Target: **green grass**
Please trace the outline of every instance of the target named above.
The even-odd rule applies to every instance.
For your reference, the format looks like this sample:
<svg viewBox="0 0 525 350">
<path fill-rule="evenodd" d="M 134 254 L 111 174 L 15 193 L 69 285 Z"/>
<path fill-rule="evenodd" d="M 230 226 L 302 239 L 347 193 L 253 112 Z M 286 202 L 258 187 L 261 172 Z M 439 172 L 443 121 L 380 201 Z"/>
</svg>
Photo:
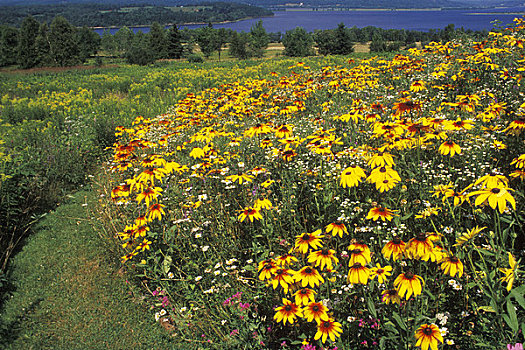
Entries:
<svg viewBox="0 0 525 350">
<path fill-rule="evenodd" d="M 14 259 L 10 275 L 15 289 L 0 316 L 0 347 L 11 349 L 165 349 L 177 348 L 170 336 L 154 319 L 152 314 L 140 300 L 140 295 L 131 290 L 126 280 L 126 274 L 109 255 L 106 245 L 93 229 L 88 208 L 93 205 L 93 195 L 88 192 L 79 192 L 49 215 L 37 226 L 37 233 L 30 238 L 24 248 Z"/>
</svg>

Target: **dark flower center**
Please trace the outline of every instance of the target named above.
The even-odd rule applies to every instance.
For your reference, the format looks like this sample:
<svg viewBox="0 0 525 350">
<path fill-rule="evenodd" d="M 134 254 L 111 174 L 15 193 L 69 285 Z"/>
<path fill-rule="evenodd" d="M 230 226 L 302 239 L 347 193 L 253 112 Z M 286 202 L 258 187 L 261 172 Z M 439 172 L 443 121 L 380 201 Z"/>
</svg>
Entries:
<svg viewBox="0 0 525 350">
<path fill-rule="evenodd" d="M 385 167 L 381 167 L 379 171 L 382 173 L 386 173 L 387 171 Z"/>
<path fill-rule="evenodd" d="M 300 294 L 305 295 L 309 294 L 307 293 L 309 292 L 305 289 L 301 289 L 300 292 Z"/>
<path fill-rule="evenodd" d="M 399 245 L 401 243 L 401 239 L 398 237 L 394 237 L 392 242 L 394 243 L 392 244 Z"/>
<path fill-rule="evenodd" d="M 415 239 L 422 242 L 426 241 L 427 237 L 425 233 L 418 233 Z"/>
<path fill-rule="evenodd" d="M 332 326 L 331 325 L 329 321 L 325 321 L 323 324 L 324 328 L 326 328 L 328 329 Z"/>
<path fill-rule="evenodd" d="M 355 269 L 360 269 L 362 267 L 361 263 L 356 263 L 350 268 Z"/>
<path fill-rule="evenodd" d="M 386 270 L 382 269 L 378 269 L 377 272 L 377 274 L 381 274 Z"/>
<path fill-rule="evenodd" d="M 318 312 L 319 310 L 319 306 L 318 305 L 314 305 L 312 308 L 312 309 L 314 312 Z"/>
<path fill-rule="evenodd" d="M 433 334 L 433 331 L 431 327 L 426 327 L 423 329 L 423 333 L 428 336 L 429 336 Z"/>
<path fill-rule="evenodd" d="M 270 264 L 266 264 L 264 268 L 266 270 L 271 270 L 273 267 L 274 266 Z"/>
<path fill-rule="evenodd" d="M 285 310 L 289 312 L 290 311 L 292 310 L 292 306 L 288 304 L 288 305 L 285 306 Z"/>
<path fill-rule="evenodd" d="M 410 272 L 408 272 L 404 274 L 405 279 L 411 280 L 414 279 L 414 274 Z"/>
<path fill-rule="evenodd" d="M 277 275 L 280 275 L 284 273 L 284 270 L 282 269 L 278 269 L 276 272 Z"/>
<path fill-rule="evenodd" d="M 302 238 L 303 241 L 307 241 L 310 240 L 310 236 L 308 234 L 304 234 Z"/>
<path fill-rule="evenodd" d="M 453 256 L 449 258 L 449 261 L 452 263 L 458 263 L 459 261 L 459 259 L 457 257 Z"/>
<path fill-rule="evenodd" d="M 497 194 L 501 191 L 500 188 L 494 188 L 492 190 L 491 188 L 491 192 L 494 194 Z"/>
<path fill-rule="evenodd" d="M 307 274 L 311 274 L 312 273 L 312 269 L 309 267 L 308 267 L 303 271 Z"/>
</svg>

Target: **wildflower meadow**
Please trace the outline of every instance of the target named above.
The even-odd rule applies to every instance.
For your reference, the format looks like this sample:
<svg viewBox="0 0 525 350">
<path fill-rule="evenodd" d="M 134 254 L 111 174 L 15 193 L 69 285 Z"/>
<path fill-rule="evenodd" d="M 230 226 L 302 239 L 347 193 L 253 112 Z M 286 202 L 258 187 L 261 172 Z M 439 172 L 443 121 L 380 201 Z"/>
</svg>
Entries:
<svg viewBox="0 0 525 350">
<path fill-rule="evenodd" d="M 433 43 L 389 57 L 350 58 L 340 63 L 314 68 L 303 62 L 293 63 L 283 71 L 228 82 L 214 88 L 188 93 L 165 113 L 153 118 L 138 116 L 131 124 L 119 126 L 105 173 L 97 179 L 101 196 L 99 216 L 106 223 L 107 235 L 117 238 L 122 262 L 137 274 L 151 302 L 153 316 L 189 349 L 512 349 L 524 342 L 525 321 L 525 289 L 520 263 L 525 253 L 525 88 L 523 84 L 525 21 L 516 18 L 514 27 L 492 31 L 484 41 L 455 40 L 447 43 Z"/>
</svg>

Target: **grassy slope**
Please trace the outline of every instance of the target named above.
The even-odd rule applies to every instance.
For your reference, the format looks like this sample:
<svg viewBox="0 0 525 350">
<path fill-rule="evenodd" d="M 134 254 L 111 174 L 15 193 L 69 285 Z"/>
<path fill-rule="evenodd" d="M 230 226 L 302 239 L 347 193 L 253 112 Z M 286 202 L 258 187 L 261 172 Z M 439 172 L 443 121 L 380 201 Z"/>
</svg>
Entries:
<svg viewBox="0 0 525 350">
<path fill-rule="evenodd" d="M 7 349 L 160 349 L 173 348 L 168 335 L 154 320 L 152 315 L 146 308 L 130 297 L 130 290 L 122 273 L 117 270 L 119 266 L 110 260 L 103 242 L 91 227 L 86 207 L 81 204 L 94 200 L 89 192 L 76 193 L 73 199 L 47 216 L 22 250 L 13 260 L 12 279 L 16 284 L 12 298 L 7 302 L 0 318 L 4 331 L 0 340 L 0 348 L 7 345 Z"/>
</svg>

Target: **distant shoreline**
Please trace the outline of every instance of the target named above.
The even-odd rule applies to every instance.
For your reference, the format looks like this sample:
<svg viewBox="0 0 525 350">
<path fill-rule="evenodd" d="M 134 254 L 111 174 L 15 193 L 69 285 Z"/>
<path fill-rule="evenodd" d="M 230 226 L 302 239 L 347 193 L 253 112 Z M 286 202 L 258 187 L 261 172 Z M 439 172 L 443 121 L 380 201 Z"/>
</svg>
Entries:
<svg viewBox="0 0 525 350">
<path fill-rule="evenodd" d="M 394 8 L 336 8 L 338 7 L 332 8 L 319 8 L 307 7 L 309 8 L 304 7 L 304 8 L 299 7 L 297 8 L 290 8 L 276 9 L 272 11 L 285 11 L 289 12 L 298 11 L 312 12 L 331 11 L 380 11 L 406 12 L 425 11 L 442 11 L 442 8 L 398 8 L 400 9 Z"/>
<path fill-rule="evenodd" d="M 98 30 L 103 29 L 115 29 L 124 27 L 133 28 L 147 28 L 151 27 L 151 24 L 146 24 L 142 25 L 126 25 L 104 26 L 93 26 L 88 28 Z M 246 17 L 235 20 L 228 21 L 214 22 L 210 23 L 213 25 L 218 24 L 223 24 L 234 23 L 242 21 L 251 19 L 266 18 L 273 17 L 273 14 L 268 16 Z M 170 26 L 177 25 L 177 27 L 183 26 L 196 25 L 206 25 L 210 22 L 189 22 L 187 23 L 182 23 L 178 24 L 174 23 L 169 23 L 164 25 L 165 27 Z"/>
</svg>

